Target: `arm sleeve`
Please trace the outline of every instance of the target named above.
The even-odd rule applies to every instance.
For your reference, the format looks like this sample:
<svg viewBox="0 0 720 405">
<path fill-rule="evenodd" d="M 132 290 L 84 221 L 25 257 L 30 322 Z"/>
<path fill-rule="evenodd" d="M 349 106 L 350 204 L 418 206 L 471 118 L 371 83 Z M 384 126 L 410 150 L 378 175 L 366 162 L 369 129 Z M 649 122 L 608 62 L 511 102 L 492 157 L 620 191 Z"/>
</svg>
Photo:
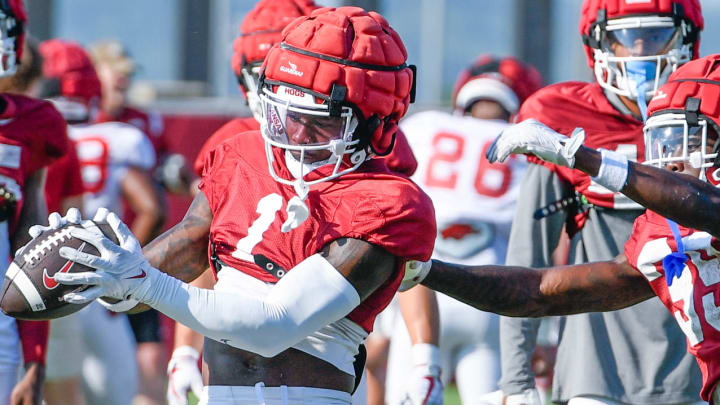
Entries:
<svg viewBox="0 0 720 405">
<path fill-rule="evenodd" d="M 547 168 L 543 166 L 533 164 L 528 167 L 521 190 L 509 240 L 506 265 L 538 268 L 552 265 L 552 254 L 558 243 L 566 217 L 564 210 L 539 220 L 535 220 L 532 215 L 536 209 L 570 195 L 570 188 Z M 526 389 L 535 387 L 534 376 L 531 370 L 531 359 L 536 343 L 537 333 L 542 319 L 501 317 L 500 323 L 501 361 L 501 379 L 498 385 L 506 395 L 518 394 Z"/>
<path fill-rule="evenodd" d="M 273 357 L 296 344 L 301 340 L 326 325 L 347 316 L 360 302 L 360 297 L 352 285 L 322 256 L 315 254 L 297 265 L 275 284 L 264 297 L 247 294 L 242 291 L 226 292 L 196 288 L 154 269 L 150 270 L 152 288 L 143 293 L 135 294 L 134 298 L 146 303 L 175 320 L 210 338 L 244 350 L 250 351 L 266 357 Z"/>
<path fill-rule="evenodd" d="M 39 363 L 45 365 L 49 333 L 49 321 L 31 321 L 17 320 L 18 333 L 21 341 L 24 361 L 26 365 L 33 362 Z"/>
</svg>

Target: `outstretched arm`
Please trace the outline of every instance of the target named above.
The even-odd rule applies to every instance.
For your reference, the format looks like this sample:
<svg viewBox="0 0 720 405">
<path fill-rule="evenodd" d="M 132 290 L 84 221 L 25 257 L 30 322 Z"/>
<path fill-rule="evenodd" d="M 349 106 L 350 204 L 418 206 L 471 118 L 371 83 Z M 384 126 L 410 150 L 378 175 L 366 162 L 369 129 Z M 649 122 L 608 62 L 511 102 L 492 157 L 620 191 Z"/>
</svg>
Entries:
<svg viewBox="0 0 720 405">
<path fill-rule="evenodd" d="M 451 296 L 478 309 L 508 316 L 533 317 L 607 311 L 621 309 L 651 298 L 654 294 L 646 280 L 626 260 L 623 255 L 613 261 L 601 262 L 536 270 L 528 268 L 505 266 L 465 266 L 433 260 L 432 267 L 422 284 L 430 288 Z"/>
<path fill-rule="evenodd" d="M 712 185 L 697 178 L 689 175 L 676 173 L 657 167 L 628 162 L 628 174 L 626 182 L 621 192 L 645 207 L 688 228 L 703 230 L 715 236 L 720 236 L 720 218 L 717 213 L 720 202 L 720 190 Z M 575 155 L 576 160 L 575 168 L 593 176 L 597 176 L 601 163 L 601 154 L 596 150 L 585 147 L 580 147 Z"/>
</svg>

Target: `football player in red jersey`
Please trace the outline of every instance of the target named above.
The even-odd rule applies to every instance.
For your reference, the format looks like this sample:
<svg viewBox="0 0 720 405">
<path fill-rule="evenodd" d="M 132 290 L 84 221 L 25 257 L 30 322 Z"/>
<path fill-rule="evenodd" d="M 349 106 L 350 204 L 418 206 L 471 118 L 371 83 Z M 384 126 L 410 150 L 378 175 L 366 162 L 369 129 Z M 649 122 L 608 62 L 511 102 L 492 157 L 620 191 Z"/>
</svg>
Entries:
<svg viewBox="0 0 720 405">
<path fill-rule="evenodd" d="M 0 268 L 5 272 L 14 253 L 29 240 L 28 229 L 34 223 L 44 222 L 47 213 L 43 190 L 47 165 L 67 152 L 69 145 L 64 120 L 50 103 L 19 95 L 3 92 L 0 97 L 0 255 L 3 259 Z M 0 403 L 18 405 L 42 403 L 42 390 L 44 379 L 48 331 L 48 322 L 17 321 L 0 313 L 0 356 L 2 360 L 0 370 Z M 14 81 L 11 76 L 15 73 L 22 55 L 26 14 L 22 1 L 0 1 L 0 32 L 4 43 L 0 51 L 0 86 L 6 89 L 13 86 Z M 18 369 L 21 361 L 18 348 L 18 343 L 22 343 L 22 351 L 25 367 L 25 375 L 18 380 Z"/>
<path fill-rule="evenodd" d="M 194 169 L 201 176 L 204 163 L 209 153 L 223 142 L 244 132 L 259 129 L 262 116 L 258 92 L 260 66 L 273 44 L 280 42 L 282 29 L 295 18 L 309 14 L 318 8 L 312 0 L 262 0 L 245 16 L 241 24 L 239 37 L 235 39 L 233 47 L 232 68 L 238 80 L 240 90 L 246 99 L 253 116 L 233 119 L 213 134 L 204 144 L 195 161 Z M 187 392 L 192 389 L 196 395 L 201 396 L 202 382 L 197 364 L 202 345 L 202 337 L 178 322 L 175 334 L 175 349 L 168 365 L 169 382 L 167 392 L 168 402 L 172 405 L 185 405 L 187 401 Z M 400 303 L 411 327 L 412 342 L 419 345 L 415 352 L 419 352 L 417 362 L 424 365 L 431 363 L 429 350 L 422 351 L 421 347 L 429 348 L 431 353 L 433 346 L 437 346 L 437 324 L 434 293 L 426 289 L 418 288 L 400 296 Z M 395 146 L 389 155 L 382 158 L 390 169 L 396 172 L 411 176 L 417 166 L 417 162 L 403 134 L 398 129 Z M 208 270 L 191 284 L 203 288 L 212 288 L 215 282 Z M 413 398 L 428 396 L 426 372 L 418 375 L 419 383 Z M 361 386 L 354 395 L 354 402 L 364 402 L 365 387 Z M 435 391 L 432 396 L 441 399 L 442 386 L 434 383 Z M 373 364 L 372 356 L 376 351 L 368 347 L 368 364 Z M 368 386 L 369 395 L 373 395 L 373 387 Z M 439 372 L 439 365 L 432 363 L 433 368 Z M 378 340 L 368 339 L 369 345 Z"/>
<path fill-rule="evenodd" d="M 79 372 L 74 375 L 63 356 L 75 356 L 82 357 L 82 353 L 64 353 L 59 357 L 59 352 L 54 346 L 58 340 L 55 336 L 74 332 L 65 328 L 63 324 L 52 320 L 46 358 L 47 366 L 45 370 L 44 400 L 49 405 L 70 403 L 80 405 L 85 404 Z M 45 187 L 45 197 L 48 212 L 65 213 L 70 207 L 82 207 L 82 198 L 83 188 L 80 165 L 74 143 L 70 139 L 68 149 L 65 155 L 48 166 Z M 0 91 L 34 97 L 42 76 L 42 61 L 35 43 L 29 41 L 25 41 L 20 65 L 14 75 L 5 79 L 0 79 Z"/>
<path fill-rule="evenodd" d="M 642 160 L 644 153 L 642 129 L 646 101 L 677 67 L 697 56 L 703 20 L 699 0 L 584 0 L 579 29 L 584 41 L 588 62 L 596 77 L 596 82 L 565 82 L 548 86 L 533 94 L 521 107 L 517 120 L 534 119 L 563 134 L 570 135 L 576 127 L 585 127 L 586 145 L 622 152 L 631 160 Z M 696 402 L 702 376 L 691 356 L 667 352 L 665 348 L 683 341 L 684 337 L 672 318 L 658 301 L 652 300 L 620 311 L 563 318 L 553 382 L 553 400 L 573 405 L 599 401 L 606 404 L 676 404 Z M 527 267 L 547 267 L 553 265 L 552 255 L 565 230 L 571 236 L 568 263 L 574 264 L 611 259 L 619 255 L 631 232 L 634 219 L 643 213 L 642 207 L 623 195 L 601 186 L 585 174 L 568 168 L 532 159 L 524 180 L 509 240 L 506 264 Z M 539 319 L 501 318 L 502 377 L 499 386 L 508 395 L 521 395 L 533 389 L 531 358 Z M 617 360 L 639 356 L 636 364 Z"/>
<path fill-rule="evenodd" d="M 121 238 L 121 247 L 82 232 L 77 235 L 100 247 L 101 258 L 62 248 L 62 254 L 99 270 L 56 279 L 65 283 L 96 284 L 84 292 L 65 295 L 69 302 L 87 301 L 102 296 L 133 299 L 152 306 L 207 336 L 203 351 L 210 404 L 263 403 L 265 399 L 287 403 L 349 403 L 355 380 L 354 357 L 377 316 L 398 289 L 407 261 L 429 259 L 435 235 L 434 211 L 428 197 L 406 177 L 393 172 L 372 156 L 386 154 L 392 149 L 398 120 L 406 111 L 414 91 L 413 70 L 405 64 L 407 55 L 400 38 L 381 15 L 354 7 L 316 9 L 310 16 L 297 18 L 283 32 L 282 42 L 272 47 L 261 70 L 259 89 L 264 119 L 259 132 L 223 143 L 206 159 L 201 190 L 182 222 L 144 248 L 146 259 L 134 237 L 113 213 L 105 217 Z M 204 271 L 210 260 L 219 279 L 213 290 L 198 289 L 154 268 L 158 267 L 183 280 L 192 280 Z"/>
<path fill-rule="evenodd" d="M 508 154 L 529 152 L 546 161 L 579 170 L 594 177 L 598 183 L 612 190 L 621 191 L 649 209 L 636 220 L 623 253 L 613 260 L 562 267 L 547 268 L 540 271 L 518 267 L 467 267 L 434 261 L 423 284 L 482 309 L 514 316 L 538 316 L 614 310 L 638 303 L 656 295 L 672 314 L 687 338 L 687 350 L 696 357 L 703 376 L 701 399 L 716 404 L 720 403 L 720 393 L 717 389 L 720 372 L 718 349 L 720 342 L 717 269 L 720 262 L 720 230 L 716 215 L 719 202 L 717 153 L 720 145 L 720 55 L 712 55 L 681 66 L 659 90 L 648 106 L 649 119 L 644 127 L 646 154 L 645 166 L 630 162 L 621 153 L 582 147 L 583 131 L 577 131 L 572 140 L 546 127 L 511 129 L 502 134 L 489 154 L 490 160 L 503 160 Z M 666 215 L 694 228 L 681 226 L 661 215 Z M 652 165 L 664 167 L 665 173 Z M 680 349 L 671 347 L 665 350 L 676 351 Z"/>
</svg>

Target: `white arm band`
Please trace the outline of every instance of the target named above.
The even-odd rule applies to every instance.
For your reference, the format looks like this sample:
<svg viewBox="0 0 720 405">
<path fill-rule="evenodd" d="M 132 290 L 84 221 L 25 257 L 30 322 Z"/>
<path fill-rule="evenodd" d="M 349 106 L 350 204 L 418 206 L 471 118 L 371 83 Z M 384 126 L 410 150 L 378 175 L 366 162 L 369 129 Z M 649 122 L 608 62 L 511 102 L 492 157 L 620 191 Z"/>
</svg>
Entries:
<svg viewBox="0 0 720 405">
<path fill-rule="evenodd" d="M 344 317 L 360 304 L 360 298 L 354 287 L 321 255 L 314 254 L 297 265 L 275 284 L 264 298 L 251 297 L 241 292 L 232 293 L 196 288 L 159 271 L 150 271 L 152 289 L 137 298 L 177 321 L 210 338 L 244 350 L 248 350 L 266 357 L 272 357 L 289 348 L 307 336 L 323 327 Z"/>
<path fill-rule="evenodd" d="M 604 149 L 600 149 L 602 159 L 600 168 L 596 177 L 591 177 L 593 181 L 614 192 L 620 192 L 627 180 L 629 170 L 628 167 L 628 157 L 620 153 Z"/>
</svg>

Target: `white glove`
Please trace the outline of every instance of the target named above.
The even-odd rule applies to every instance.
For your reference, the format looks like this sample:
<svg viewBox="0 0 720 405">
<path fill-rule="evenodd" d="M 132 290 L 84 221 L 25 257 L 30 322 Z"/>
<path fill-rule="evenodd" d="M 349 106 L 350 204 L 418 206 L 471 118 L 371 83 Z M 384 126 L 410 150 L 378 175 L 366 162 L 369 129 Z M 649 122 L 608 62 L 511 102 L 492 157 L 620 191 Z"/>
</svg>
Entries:
<svg viewBox="0 0 720 405">
<path fill-rule="evenodd" d="M 139 304 L 139 301 L 131 298 L 126 300 L 121 300 L 117 302 L 113 303 L 107 301 L 101 297 L 97 301 L 106 309 L 112 312 L 121 313 L 127 312 L 135 307 Z"/>
<path fill-rule="evenodd" d="M 61 217 L 59 213 L 55 212 L 51 213 L 48 217 L 49 226 L 35 225 L 31 226 L 28 232 L 33 239 L 39 236 L 43 232 L 58 229 L 70 223 L 75 224 L 79 224 L 82 220 L 80 211 L 76 208 L 70 208 L 64 217 Z"/>
<path fill-rule="evenodd" d="M 418 284 L 422 282 L 429 272 L 432 266 L 432 260 L 425 262 L 413 260 L 408 260 L 405 265 L 405 274 L 399 287 L 398 291 L 403 292 L 408 290 Z"/>
<path fill-rule="evenodd" d="M 403 401 L 403 405 L 443 405 L 443 385 L 440 379 L 441 370 L 439 349 L 435 346 L 431 344 L 416 344 L 412 346 L 413 369 L 409 378 L 406 396 Z"/>
<path fill-rule="evenodd" d="M 202 400 L 204 393 L 202 376 L 198 364 L 199 354 L 195 349 L 190 346 L 182 346 L 175 349 L 168 364 L 167 372 L 168 378 L 168 386 L 166 394 L 167 401 L 169 405 L 188 405 L 188 394 L 191 390 L 198 399 Z"/>
<path fill-rule="evenodd" d="M 525 390 L 521 393 L 506 396 L 505 401 L 505 405 L 543 405 L 538 392 L 536 388 L 530 388 Z"/>
<path fill-rule="evenodd" d="M 575 162 L 575 154 L 584 141 L 585 135 L 584 130 L 577 127 L 570 137 L 561 134 L 534 119 L 528 119 L 505 129 L 495 140 L 487 151 L 486 156 L 490 163 L 497 161 L 504 162 L 510 154 L 518 154 L 531 153 L 543 160 L 562 166 L 573 167 Z"/>
<path fill-rule="evenodd" d="M 41 233 L 61 228 L 69 223 L 75 224 L 79 224 L 82 220 L 80 211 L 76 208 L 70 208 L 64 217 L 61 217 L 59 213 L 55 212 L 51 213 L 48 217 L 49 226 L 34 225 L 29 228 L 28 232 L 32 239 L 37 238 Z M 27 245 L 27 244 L 18 249 L 15 253 L 14 257 L 20 256 Z"/>
<path fill-rule="evenodd" d="M 113 213 L 109 213 L 105 210 L 94 217 L 94 222 L 107 222 L 116 234 L 120 245 L 117 245 L 100 233 L 95 233 L 79 227 L 71 230 L 71 235 L 90 243 L 98 249 L 100 256 L 85 253 L 69 247 L 62 247 L 59 251 L 61 257 L 97 269 L 93 272 L 71 273 L 56 273 L 55 280 L 63 284 L 76 285 L 91 285 L 92 287 L 80 292 L 71 292 L 62 297 L 67 303 L 80 304 L 92 301 L 99 297 L 104 296 L 123 300 L 127 300 L 135 295 L 144 296 L 150 289 L 151 272 L 159 272 L 151 266 L 144 257 L 139 243 L 127 226 Z"/>
</svg>

